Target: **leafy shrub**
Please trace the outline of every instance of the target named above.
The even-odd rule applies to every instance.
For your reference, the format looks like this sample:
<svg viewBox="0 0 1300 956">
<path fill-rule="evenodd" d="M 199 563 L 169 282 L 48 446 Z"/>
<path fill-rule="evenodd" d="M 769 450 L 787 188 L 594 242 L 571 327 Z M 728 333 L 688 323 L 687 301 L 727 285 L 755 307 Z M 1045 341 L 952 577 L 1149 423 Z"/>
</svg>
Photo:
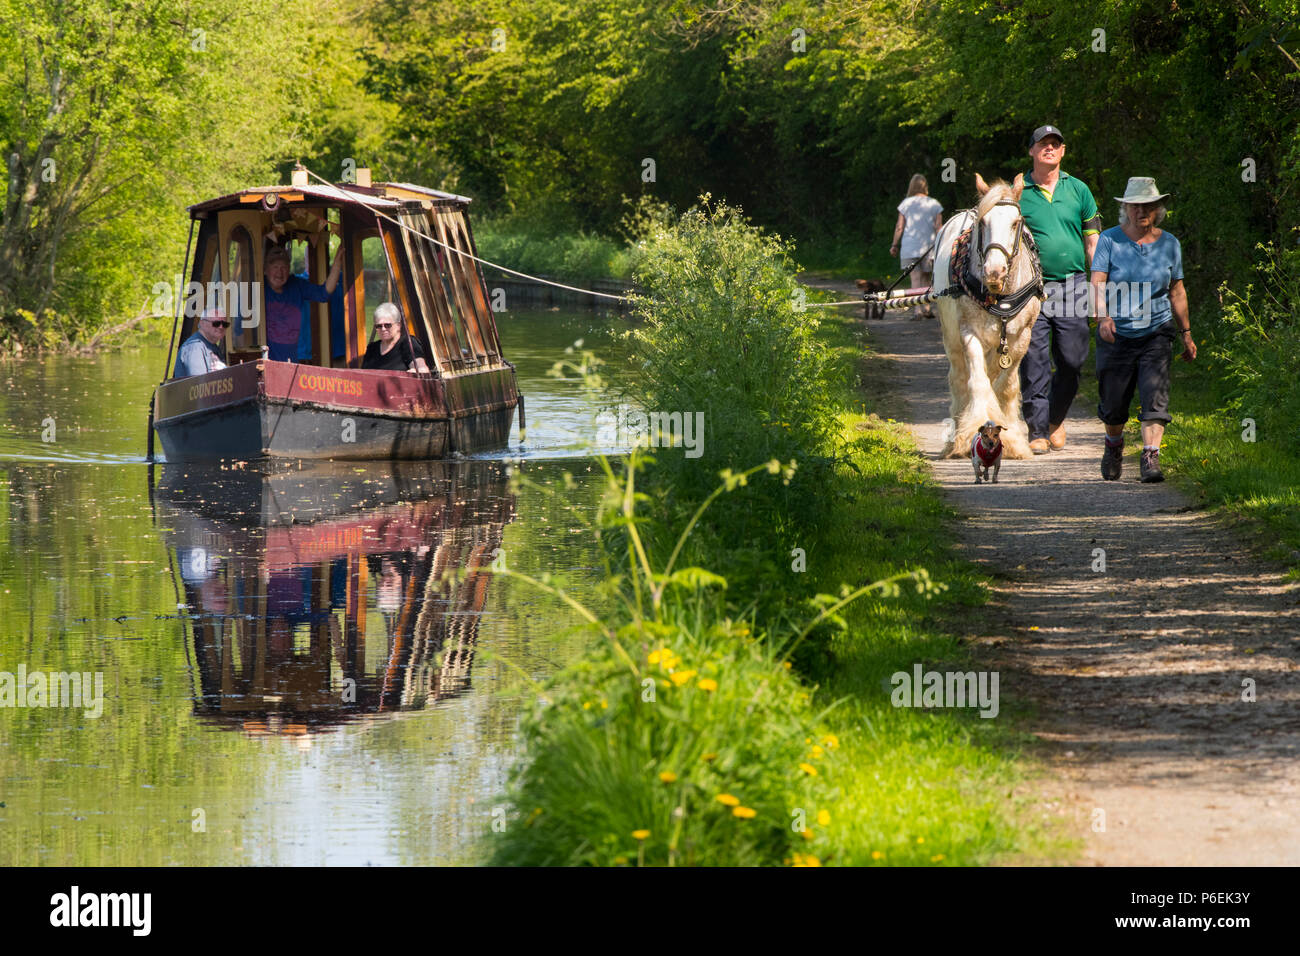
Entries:
<svg viewBox="0 0 1300 956">
<path fill-rule="evenodd" d="M 838 766 L 838 739 L 827 732 L 787 660 L 811 627 L 776 640 L 760 632 L 754 616 L 733 619 L 724 612 L 725 579 L 700 568 L 675 568 L 695 521 L 689 522 L 661 571 L 656 571 L 639 537 L 634 478 L 640 464 L 633 455 L 624 481 L 617 479 L 606 461 L 605 523 L 624 532 L 614 539 L 627 555 L 619 562 L 605 535 L 607 579 L 618 594 L 617 609 L 603 620 L 581 608 L 601 642 L 581 662 L 558 673 L 544 692 L 545 700 L 524 726 L 527 761 L 515 770 L 511 798 L 517 817 L 493 837 L 494 863 L 520 865 L 819 865 Z M 724 483 L 697 509 L 696 518 L 715 500 L 762 470 L 789 480 L 794 471 L 774 461 L 740 474 L 723 473 Z M 833 620 L 839 608 L 869 591 L 897 593 L 896 579 L 873 583 L 838 599 L 825 597 L 814 621 Z M 923 590 L 930 585 L 922 572 L 911 576 Z"/>
<path fill-rule="evenodd" d="M 1262 260 L 1255 266 L 1261 285 L 1248 284 L 1241 295 L 1224 286 L 1220 290 L 1225 302 L 1221 323 L 1226 343 L 1215 351 L 1215 357 L 1223 362 L 1234 388 L 1230 407 L 1241 416 L 1255 418 L 1261 439 L 1279 442 L 1292 449 L 1300 449 L 1300 389 L 1295 388 L 1300 375 L 1300 250 L 1280 251 L 1261 245 Z"/>
<path fill-rule="evenodd" d="M 656 488 L 687 512 L 707 494 L 718 471 L 772 458 L 798 461 L 799 474 L 789 486 L 770 487 L 742 502 L 725 502 L 712 511 L 705 535 L 719 533 L 734 550 L 758 536 L 767 538 L 793 523 L 812 524 L 829 504 L 819 492 L 829 466 L 838 425 L 835 415 L 833 356 L 814 336 L 819 323 L 814 309 L 797 309 L 795 268 L 788 243 L 750 224 L 736 207 L 709 204 L 708 196 L 669 227 L 658 227 L 638 252 L 634 277 L 643 291 L 633 305 L 643 324 L 631 332 L 637 368 L 628 396 L 646 412 L 703 414 L 704 432 L 700 457 L 687 458 L 681 448 L 661 448 L 649 477 Z"/>
</svg>

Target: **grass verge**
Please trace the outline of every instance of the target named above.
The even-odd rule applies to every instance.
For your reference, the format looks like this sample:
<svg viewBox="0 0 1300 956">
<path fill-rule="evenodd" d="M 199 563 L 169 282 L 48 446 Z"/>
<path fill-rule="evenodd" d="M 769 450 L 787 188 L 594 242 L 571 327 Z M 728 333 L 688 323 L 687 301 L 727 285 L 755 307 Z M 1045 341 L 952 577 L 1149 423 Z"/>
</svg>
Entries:
<svg viewBox="0 0 1300 956">
<path fill-rule="evenodd" d="M 980 865 L 1004 859 L 1059 859 L 1072 851 L 1058 834 L 1031 821 L 1021 787 L 1033 769 L 1020 755 L 1030 741 L 1014 729 L 1014 711 L 1004 703 L 998 719 L 982 719 L 973 712 L 892 707 L 890 676 L 921 662 L 925 670 L 970 670 L 976 667 L 967 648 L 955 636 L 957 618 L 986 597 L 980 572 L 954 555 L 950 545 L 955 514 L 942 502 L 906 427 L 874 415 L 857 389 L 839 396 L 847 407 L 838 418 L 856 468 L 850 488 L 828 489 L 839 501 L 833 521 L 806 542 L 808 589 L 831 592 L 847 581 L 851 587 L 924 569 L 945 588 L 927 596 L 906 585 L 893 597 L 874 591 L 841 610 L 843 629 L 814 633 L 793 655 L 798 666 L 785 668 L 775 624 L 738 615 L 720 588 L 692 587 L 658 619 L 629 614 L 616 629 L 634 669 L 603 638 L 585 661 L 556 676 L 525 732 L 527 761 L 511 789 L 516 815 L 492 843 L 494 864 L 691 865 Z M 819 333 L 841 362 L 857 363 L 862 355 L 855 323 L 831 319 Z"/>
<path fill-rule="evenodd" d="M 1300 578 L 1300 461 L 1284 439 L 1247 426 L 1250 415 L 1231 409 L 1230 389 L 1207 350 L 1202 348 L 1196 364 L 1186 368 L 1180 361 L 1171 390 L 1171 413 L 1174 419 L 1162 446 L 1161 461 L 1167 475 L 1201 505 L 1213 510 L 1266 558 L 1288 564 L 1291 576 Z M 1140 441 L 1136 425 L 1131 425 L 1132 440 Z"/>
<path fill-rule="evenodd" d="M 672 467 L 642 475 L 635 456 L 624 475 L 609 465 L 599 533 L 607 556 L 604 576 L 612 612 L 583 612 L 595 637 L 589 656 L 553 677 L 524 727 L 525 757 L 513 775 L 509 799 L 515 814 L 493 830 L 489 853 L 496 864 L 695 865 L 965 865 L 1064 857 L 1071 851 L 1057 834 L 1033 822 L 1017 795 L 1032 766 L 1021 754 L 1030 741 L 1015 730 L 1012 709 L 1002 702 L 995 719 L 981 718 L 975 709 L 894 707 L 892 677 L 919 664 L 926 671 L 977 671 L 978 665 L 958 636 L 962 618 L 987 597 L 985 580 L 951 550 L 956 515 L 944 504 L 906 428 L 874 413 L 879 394 L 863 386 L 863 344 L 855 320 L 825 315 L 782 387 L 827 390 L 817 415 L 830 415 L 826 441 L 791 450 L 819 462 L 813 484 L 777 458 L 742 472 L 726 467 L 714 492 L 662 495 L 689 487 Z M 741 349 L 771 333 L 737 325 L 735 302 L 757 302 L 782 324 L 790 294 L 775 277 L 784 254 L 731 216 L 711 213 L 712 224 L 690 220 L 676 234 L 715 256 L 717 267 L 700 271 L 693 255 L 654 258 L 673 282 L 683 275 L 682 294 L 664 301 L 692 301 L 693 352 L 667 365 L 683 374 L 665 382 L 647 407 L 699 409 L 712 395 L 671 399 L 689 387 L 690 357 L 725 340 Z M 744 504 L 764 514 L 793 487 L 824 498 L 824 504 L 757 532 Z M 726 412 L 765 427 L 770 412 L 745 392 L 728 400 Z M 675 353 L 652 337 L 660 362 Z M 659 327 L 675 334 L 677 327 L 660 316 Z"/>
</svg>

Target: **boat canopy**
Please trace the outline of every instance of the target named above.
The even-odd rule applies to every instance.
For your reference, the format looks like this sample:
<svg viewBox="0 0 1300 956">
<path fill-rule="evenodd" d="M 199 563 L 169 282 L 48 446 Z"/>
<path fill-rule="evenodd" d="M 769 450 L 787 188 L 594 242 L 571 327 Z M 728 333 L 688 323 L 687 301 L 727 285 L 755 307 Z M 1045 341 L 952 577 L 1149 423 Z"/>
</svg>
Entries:
<svg viewBox="0 0 1300 956">
<path fill-rule="evenodd" d="M 175 343 L 191 336 L 204 309 L 219 306 L 231 320 L 225 340 L 228 365 L 260 359 L 267 344 L 264 290 L 266 255 L 275 247 L 288 248 L 310 283 L 325 284 L 334 252 L 343 244 L 342 270 L 334 302 L 309 303 L 308 331 L 300 339 L 299 363 L 323 366 L 359 368 L 371 335 L 374 309 L 384 301 L 399 307 L 407 333 L 421 344 L 434 374 L 442 378 L 505 366 L 487 288 L 476 260 L 477 252 L 467 214 L 469 198 L 406 183 L 370 183 L 369 170 L 357 169 L 357 182 L 308 184 L 306 169 L 297 168 L 289 185 L 252 187 L 189 206 L 197 232 Z"/>
</svg>

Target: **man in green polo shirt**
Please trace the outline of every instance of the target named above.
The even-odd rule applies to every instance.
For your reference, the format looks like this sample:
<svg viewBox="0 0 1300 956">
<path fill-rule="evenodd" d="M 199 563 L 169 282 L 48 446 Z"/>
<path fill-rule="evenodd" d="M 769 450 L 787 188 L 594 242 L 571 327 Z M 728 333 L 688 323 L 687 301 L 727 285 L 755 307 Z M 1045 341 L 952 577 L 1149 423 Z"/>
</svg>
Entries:
<svg viewBox="0 0 1300 956">
<path fill-rule="evenodd" d="M 1080 180 L 1059 169 L 1065 153 L 1064 137 L 1056 127 L 1047 125 L 1033 131 L 1028 152 L 1034 163 L 1020 200 L 1021 212 L 1037 243 L 1042 268 L 1046 298 L 1032 331 L 1030 346 L 1020 365 L 1023 416 L 1028 426 L 1031 450 L 1037 455 L 1066 446 L 1064 422 L 1079 386 L 1080 370 L 1089 352 L 1088 268 L 1101 230 L 1101 221 L 1092 191 Z"/>
</svg>

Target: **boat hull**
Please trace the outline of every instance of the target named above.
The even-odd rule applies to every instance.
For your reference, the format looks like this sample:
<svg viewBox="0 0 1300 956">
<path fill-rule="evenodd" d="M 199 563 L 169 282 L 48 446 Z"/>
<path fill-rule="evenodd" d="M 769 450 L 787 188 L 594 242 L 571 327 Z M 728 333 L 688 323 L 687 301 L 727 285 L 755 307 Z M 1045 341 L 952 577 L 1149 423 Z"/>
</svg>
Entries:
<svg viewBox="0 0 1300 956">
<path fill-rule="evenodd" d="M 437 459 L 506 445 L 519 395 L 511 366 L 466 373 L 450 380 L 395 372 L 324 368 L 262 360 L 166 383 L 160 387 L 154 402 L 155 427 L 167 461 L 190 460 L 285 458 L 317 460 L 374 460 Z"/>
</svg>

